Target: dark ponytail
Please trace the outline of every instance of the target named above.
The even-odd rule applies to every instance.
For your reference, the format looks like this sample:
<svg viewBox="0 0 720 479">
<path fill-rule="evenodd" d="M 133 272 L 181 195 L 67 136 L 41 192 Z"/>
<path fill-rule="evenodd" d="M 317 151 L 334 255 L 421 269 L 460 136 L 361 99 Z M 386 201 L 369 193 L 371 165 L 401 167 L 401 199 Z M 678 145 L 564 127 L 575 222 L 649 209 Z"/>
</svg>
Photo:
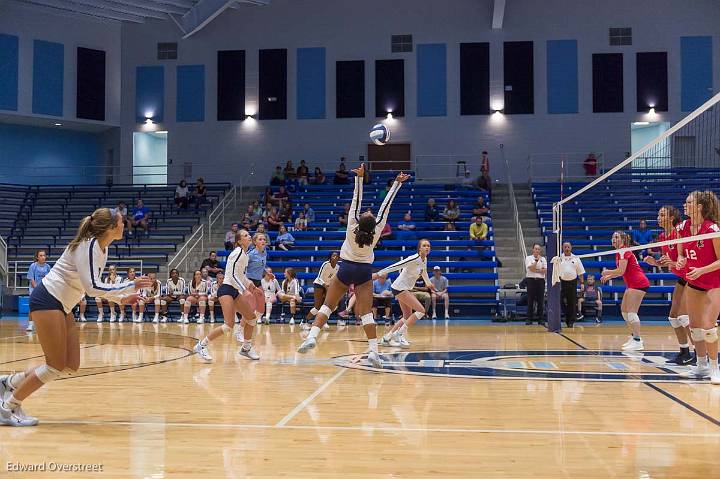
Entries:
<svg viewBox="0 0 720 479">
<path fill-rule="evenodd" d="M 357 226 L 354 231 L 356 244 L 361 247 L 372 245 L 374 241 L 376 222 L 374 217 L 370 215 L 365 216 L 361 216 Z"/>
</svg>

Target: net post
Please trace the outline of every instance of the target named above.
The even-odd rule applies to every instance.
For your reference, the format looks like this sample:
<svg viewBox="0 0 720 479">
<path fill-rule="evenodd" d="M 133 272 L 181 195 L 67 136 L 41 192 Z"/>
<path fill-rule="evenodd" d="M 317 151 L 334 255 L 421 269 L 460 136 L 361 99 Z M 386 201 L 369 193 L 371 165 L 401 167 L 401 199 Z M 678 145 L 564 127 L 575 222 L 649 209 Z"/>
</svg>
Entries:
<svg viewBox="0 0 720 479">
<path fill-rule="evenodd" d="M 547 289 L 547 308 L 548 330 L 551 332 L 557 332 L 561 331 L 561 312 L 560 285 L 559 281 L 554 287 L 552 284 L 552 278 L 554 266 L 551 259 L 558 255 L 557 242 L 557 231 L 553 231 L 549 233 L 546 245 L 547 263 L 548 263 L 546 279 Z"/>
</svg>

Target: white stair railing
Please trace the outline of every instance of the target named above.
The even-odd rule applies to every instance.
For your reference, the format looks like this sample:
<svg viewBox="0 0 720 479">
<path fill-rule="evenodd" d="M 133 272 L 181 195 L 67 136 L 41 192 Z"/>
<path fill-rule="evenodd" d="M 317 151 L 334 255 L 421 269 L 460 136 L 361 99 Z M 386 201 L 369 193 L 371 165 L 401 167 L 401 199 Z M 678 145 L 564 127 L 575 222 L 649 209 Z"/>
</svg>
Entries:
<svg viewBox="0 0 720 479">
<path fill-rule="evenodd" d="M 204 251 L 205 236 L 207 228 L 205 224 L 201 224 L 199 228 L 191 235 L 182 247 L 168 263 L 167 267 L 169 271 L 179 266 L 184 262 L 185 269 L 187 269 L 187 261 L 190 254 L 194 252 L 199 245 L 200 249 Z"/>
<path fill-rule="evenodd" d="M 238 186 L 233 186 L 228 193 L 223 196 L 216 207 L 212 210 L 208 216 L 208 234 L 211 233 L 213 225 L 219 220 L 221 220 L 221 224 L 224 224 L 225 216 L 225 212 L 230 206 L 236 211 L 238 196 Z M 242 188 L 240 187 L 241 192 L 239 196 L 242 196 Z"/>
<path fill-rule="evenodd" d="M 528 255 L 521 223 L 519 215 L 519 210 L 511 176 L 509 163 L 503 152 L 502 156 L 505 163 L 506 171 L 506 176 L 508 187 L 508 193 L 511 205 L 513 220 L 516 226 L 516 240 L 518 244 L 518 252 L 524 264 L 525 259 Z"/>
</svg>

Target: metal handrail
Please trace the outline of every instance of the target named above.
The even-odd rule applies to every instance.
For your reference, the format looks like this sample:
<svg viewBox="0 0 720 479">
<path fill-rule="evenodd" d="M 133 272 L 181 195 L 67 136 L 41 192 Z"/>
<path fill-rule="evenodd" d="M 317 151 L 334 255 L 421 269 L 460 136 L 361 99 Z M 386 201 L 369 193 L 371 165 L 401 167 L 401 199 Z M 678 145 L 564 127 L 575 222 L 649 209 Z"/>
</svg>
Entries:
<svg viewBox="0 0 720 479">
<path fill-rule="evenodd" d="M 508 187 L 508 191 L 514 222 L 516 226 L 516 240 L 519 245 L 518 249 L 523 261 L 528 255 L 519 215 L 519 210 L 511 176 L 509 163 L 504 154 L 504 151 L 501 146 L 501 155 L 503 158 L 506 168 L 506 175 Z"/>
<path fill-rule="evenodd" d="M 588 156 L 589 152 L 562 152 L 558 153 L 546 153 L 529 155 L 527 158 L 527 166 L 528 176 L 531 181 L 577 181 L 590 180 L 603 174 L 606 170 L 605 155 L 601 152 L 593 152 L 597 162 L 597 174 L 592 177 L 588 177 L 584 172 L 584 162 Z"/>
<path fill-rule="evenodd" d="M 219 218 L 222 218 L 222 222 L 224 223 L 224 214 L 231 201 L 235 210 L 237 207 L 237 192 L 238 188 L 237 186 L 233 186 L 228 193 L 225 194 L 220 200 L 214 209 L 208 214 L 208 235 L 212 230 L 213 226 Z"/>
<path fill-rule="evenodd" d="M 7 245 L 6 241 L 0 235 L 0 281 L 3 275 L 6 276 L 8 275 L 8 264 Z"/>
<path fill-rule="evenodd" d="M 169 261 L 167 266 L 168 270 L 171 270 L 178 267 L 183 261 L 187 266 L 187 258 L 199 243 L 201 245 L 201 249 L 204 249 L 204 241 L 206 232 L 206 228 L 205 224 L 201 224 L 199 228 L 191 235 L 182 247 L 173 258 L 173 259 Z"/>
</svg>

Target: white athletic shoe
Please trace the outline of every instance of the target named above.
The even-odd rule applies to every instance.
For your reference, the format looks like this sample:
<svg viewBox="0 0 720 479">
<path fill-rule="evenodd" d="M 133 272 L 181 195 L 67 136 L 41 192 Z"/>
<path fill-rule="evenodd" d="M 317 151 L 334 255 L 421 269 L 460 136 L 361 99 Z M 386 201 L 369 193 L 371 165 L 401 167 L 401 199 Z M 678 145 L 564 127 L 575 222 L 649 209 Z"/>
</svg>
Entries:
<svg viewBox="0 0 720 479">
<path fill-rule="evenodd" d="M 338 327 L 341 327 L 346 326 L 346 321 L 342 320 L 343 319 L 338 319 L 337 324 Z"/>
<path fill-rule="evenodd" d="M 388 338 L 387 338 L 383 335 L 380 339 L 379 344 L 382 346 L 390 346 L 390 342 Z"/>
<path fill-rule="evenodd" d="M 631 343 L 626 346 L 623 346 L 623 350 L 628 351 L 640 351 L 644 350 L 644 344 L 642 340 L 637 341 L 633 339 Z"/>
<path fill-rule="evenodd" d="M 446 312 L 444 319 L 450 319 L 450 315 L 447 313 Z"/>
<path fill-rule="evenodd" d="M 162 316 L 161 320 L 159 321 L 162 323 L 167 323 L 168 321 L 168 320 L 167 316 Z"/>
<path fill-rule="evenodd" d="M 406 338 L 405 336 L 401 334 L 398 338 L 398 341 L 401 348 L 406 349 L 410 348 L 410 343 Z"/>
<path fill-rule="evenodd" d="M 26 415 L 20 406 L 11 409 L 4 401 L 0 401 L 0 422 L 5 425 L 17 427 L 25 427 L 34 426 L 38 424 L 37 418 Z"/>
<path fill-rule="evenodd" d="M 103 315 L 98 315 L 96 322 L 101 323 L 103 322 Z"/>
<path fill-rule="evenodd" d="M 26 328 L 26 332 L 33 332 L 34 330 L 34 322 L 30 321 L 29 321 L 27 326 Z"/>
<path fill-rule="evenodd" d="M 631 335 L 628 340 L 620 347 L 623 349 L 624 349 L 630 345 L 631 345 L 634 340 L 634 339 Z"/>
<path fill-rule="evenodd" d="M 153 324 L 154 322 L 156 325 L 159 321 L 159 316 L 157 315 L 155 315 L 152 321 Z"/>
<path fill-rule="evenodd" d="M 308 338 L 303 341 L 303 342 L 297 350 L 297 352 L 301 353 L 302 354 L 306 353 L 309 350 L 315 348 L 317 343 L 315 338 L 313 337 L 308 337 Z"/>
<path fill-rule="evenodd" d="M 197 318 L 197 324 L 204 324 L 205 320 L 204 316 Z"/>
<path fill-rule="evenodd" d="M 189 324 L 189 319 L 188 315 L 184 315 L 181 319 L 181 322 L 184 324 Z"/>
<path fill-rule="evenodd" d="M 401 347 L 401 342 L 400 344 L 399 336 L 397 333 L 393 333 L 391 337 L 388 342 L 389 347 Z"/>
<path fill-rule="evenodd" d="M 431 319 L 437 319 L 437 315 L 436 312 L 433 312 Z"/>
<path fill-rule="evenodd" d="M 252 345 L 248 350 L 243 347 L 240 348 L 239 353 L 240 355 L 248 358 L 252 360 L 259 360 L 260 356 L 255 349 Z"/>
<path fill-rule="evenodd" d="M 711 373 L 710 378 L 711 383 L 715 385 L 720 385 L 720 369 L 716 369 Z"/>
<path fill-rule="evenodd" d="M 11 388 L 9 382 L 10 375 L 2 375 L 0 378 L 0 402 L 4 401 L 11 393 Z"/>
<path fill-rule="evenodd" d="M 382 368 L 382 361 L 381 361 L 379 353 L 378 353 L 374 351 L 370 351 L 368 354 L 367 359 L 371 366 L 375 367 L 376 368 Z"/>
<path fill-rule="evenodd" d="M 87 322 L 87 320 L 85 316 L 84 315 L 80 315 L 79 317 L 79 321 L 82 322 Z"/>
<path fill-rule="evenodd" d="M 211 316 L 209 320 L 210 323 L 213 324 L 215 323 L 215 317 L 213 316 Z"/>
<path fill-rule="evenodd" d="M 206 362 L 211 362 L 214 360 L 213 359 L 211 355 L 207 346 L 203 346 L 199 340 L 193 349 L 194 352 L 198 354 L 200 358 L 204 360 Z"/>
<path fill-rule="evenodd" d="M 330 329 L 330 325 L 326 322 L 323 326 L 324 331 L 325 330 L 329 330 Z"/>
<path fill-rule="evenodd" d="M 119 317 L 118 322 L 124 322 L 125 320 L 125 314 L 121 314 Z"/>
<path fill-rule="evenodd" d="M 111 314 L 110 317 L 109 322 L 112 323 L 116 321 L 116 316 L 115 314 Z"/>
<path fill-rule="evenodd" d="M 270 316 L 268 315 L 264 317 L 263 322 L 264 324 L 269 325 L 270 323 Z"/>
<path fill-rule="evenodd" d="M 679 376 L 689 378 L 699 379 L 703 379 L 707 378 L 711 376 L 711 371 L 709 366 L 703 366 L 705 367 L 697 366 L 692 366 L 688 368 L 688 370 L 680 373 Z"/>
<path fill-rule="evenodd" d="M 291 317 L 289 321 L 289 325 L 294 325 L 295 323 L 295 318 L 293 317 Z"/>
<path fill-rule="evenodd" d="M 142 323 L 143 321 L 143 315 L 141 314 L 133 318 L 133 322 L 138 323 Z"/>
</svg>

